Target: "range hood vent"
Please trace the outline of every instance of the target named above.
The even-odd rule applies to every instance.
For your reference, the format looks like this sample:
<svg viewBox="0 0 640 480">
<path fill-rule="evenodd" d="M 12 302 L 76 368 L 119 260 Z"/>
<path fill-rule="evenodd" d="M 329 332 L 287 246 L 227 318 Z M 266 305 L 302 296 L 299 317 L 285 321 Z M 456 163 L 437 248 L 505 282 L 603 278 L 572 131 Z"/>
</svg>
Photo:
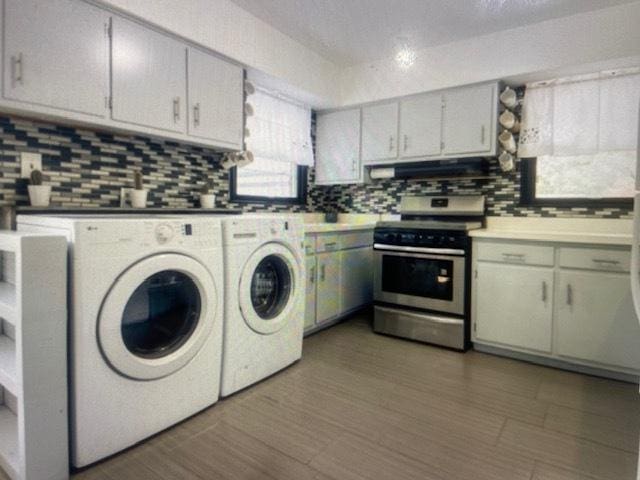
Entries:
<svg viewBox="0 0 640 480">
<path fill-rule="evenodd" d="M 429 161 L 411 164 L 399 165 L 391 167 L 372 167 L 370 171 L 371 179 L 394 178 L 404 179 L 407 178 L 450 178 L 485 177 L 488 175 L 489 167 L 488 161 L 483 158 L 466 158 L 464 159 L 433 161 Z"/>
</svg>

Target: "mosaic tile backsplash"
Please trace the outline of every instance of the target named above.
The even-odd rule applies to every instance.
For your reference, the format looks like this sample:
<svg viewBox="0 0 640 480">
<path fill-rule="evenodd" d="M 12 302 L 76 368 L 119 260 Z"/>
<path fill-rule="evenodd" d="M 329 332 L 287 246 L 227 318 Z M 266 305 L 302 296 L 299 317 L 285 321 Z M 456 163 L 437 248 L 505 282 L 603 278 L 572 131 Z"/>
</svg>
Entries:
<svg viewBox="0 0 640 480">
<path fill-rule="evenodd" d="M 610 209 L 574 208 L 525 208 L 519 206 L 519 172 L 505 173 L 500 171 L 497 160 L 492 160 L 488 178 L 479 180 L 432 181 L 421 179 L 376 181 L 371 184 L 322 187 L 313 185 L 314 169 L 309 170 L 309 191 L 306 205 L 236 204 L 229 201 L 229 173 L 220 167 L 221 155 L 213 150 L 140 136 L 109 133 L 57 125 L 50 123 L 5 116 L 0 118 L 0 205 L 28 205 L 27 182 L 20 178 L 19 152 L 38 152 L 42 154 L 45 183 L 52 185 L 52 205 L 79 207 L 119 206 L 120 187 L 131 187 L 134 169 L 142 169 L 151 206 L 185 208 L 197 206 L 198 190 L 208 177 L 214 181 L 217 207 L 240 208 L 246 211 L 285 211 L 308 212 L 336 211 L 347 213 L 396 213 L 402 195 L 465 194 L 482 194 L 487 196 L 487 214 L 497 216 L 545 216 L 627 218 L 631 215 L 631 208 Z"/>
</svg>

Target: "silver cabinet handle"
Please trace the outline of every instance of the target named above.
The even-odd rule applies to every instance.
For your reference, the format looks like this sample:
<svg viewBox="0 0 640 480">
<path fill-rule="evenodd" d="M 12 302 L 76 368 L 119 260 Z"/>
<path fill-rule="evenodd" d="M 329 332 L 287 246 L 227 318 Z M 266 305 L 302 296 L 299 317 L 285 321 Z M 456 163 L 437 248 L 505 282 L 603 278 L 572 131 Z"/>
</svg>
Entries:
<svg viewBox="0 0 640 480">
<path fill-rule="evenodd" d="M 335 250 L 337 246 L 337 242 L 327 242 L 329 243 L 325 243 L 325 248 L 327 251 L 331 251 Z"/>
<path fill-rule="evenodd" d="M 200 124 L 200 104 L 198 103 L 196 103 L 193 108 L 194 126 L 199 126 Z"/>
<path fill-rule="evenodd" d="M 547 299 L 547 283 L 548 282 L 544 281 L 542 283 L 542 302 L 546 303 Z"/>
<path fill-rule="evenodd" d="M 394 137 L 391 135 L 389 138 L 389 151 L 392 152 L 394 148 Z"/>
<path fill-rule="evenodd" d="M 408 148 L 408 135 L 405 134 L 404 137 L 404 143 L 403 150 L 406 152 Z"/>
<path fill-rule="evenodd" d="M 173 101 L 173 106 L 174 122 L 178 122 L 180 118 L 180 97 L 175 97 Z"/>
<path fill-rule="evenodd" d="M 357 159 L 355 158 L 353 158 L 352 163 L 352 171 L 355 173 L 357 170 Z"/>
<path fill-rule="evenodd" d="M 503 258 L 508 261 L 517 261 L 524 262 L 526 257 L 525 254 L 513 253 L 502 253 Z"/>
<path fill-rule="evenodd" d="M 620 265 L 620 261 L 615 260 L 603 259 L 592 259 L 593 262 L 597 264 L 612 265 L 612 266 L 619 265 Z"/>
<path fill-rule="evenodd" d="M 481 144 L 484 145 L 485 143 L 485 134 L 486 129 L 484 125 L 482 125 L 481 128 Z"/>
<path fill-rule="evenodd" d="M 569 306 L 573 305 L 573 290 L 571 285 L 569 284 L 567 284 L 567 299 L 566 301 Z"/>
<path fill-rule="evenodd" d="M 315 282 L 315 266 L 312 266 L 310 269 L 310 279 L 309 279 L 311 284 L 314 284 Z"/>
<path fill-rule="evenodd" d="M 11 56 L 11 68 L 12 80 L 13 86 L 16 86 L 18 83 L 22 85 L 23 83 L 23 55 L 24 54 L 20 53 L 16 56 Z"/>
<path fill-rule="evenodd" d="M 320 281 L 323 282 L 325 281 L 325 266 L 326 265 L 322 264 L 320 270 Z"/>
</svg>

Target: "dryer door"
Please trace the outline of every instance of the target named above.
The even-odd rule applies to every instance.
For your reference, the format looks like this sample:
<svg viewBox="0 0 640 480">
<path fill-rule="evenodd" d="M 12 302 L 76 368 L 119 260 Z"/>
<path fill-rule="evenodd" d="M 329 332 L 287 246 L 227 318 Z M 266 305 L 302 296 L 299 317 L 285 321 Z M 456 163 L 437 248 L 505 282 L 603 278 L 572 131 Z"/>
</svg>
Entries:
<svg viewBox="0 0 640 480">
<path fill-rule="evenodd" d="M 248 326 L 256 332 L 262 334 L 271 334 L 280 330 L 291 318 L 292 309 L 297 301 L 295 297 L 298 283 L 302 279 L 297 278 L 298 269 L 296 257 L 289 249 L 279 243 L 267 243 L 254 252 L 244 266 L 239 285 L 239 304 L 244 319 Z M 303 312 L 297 320 L 302 321 Z"/>
<path fill-rule="evenodd" d="M 123 272 L 113 285 L 103 302 L 98 323 L 98 342 L 103 353 L 110 365 L 122 375 L 135 379 L 148 380 L 160 378 L 174 373 L 188 363 L 199 351 L 212 331 L 218 307 L 218 296 L 213 278 L 202 264 L 188 256 L 176 254 L 160 254 L 142 260 Z"/>
</svg>

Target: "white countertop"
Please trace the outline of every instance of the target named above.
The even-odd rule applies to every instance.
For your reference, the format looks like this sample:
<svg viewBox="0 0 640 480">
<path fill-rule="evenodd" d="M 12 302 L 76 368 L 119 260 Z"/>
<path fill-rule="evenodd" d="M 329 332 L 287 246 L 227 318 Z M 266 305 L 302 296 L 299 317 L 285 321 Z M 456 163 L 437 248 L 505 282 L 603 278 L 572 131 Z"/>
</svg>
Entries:
<svg viewBox="0 0 640 480">
<path fill-rule="evenodd" d="M 339 232 L 348 231 L 369 230 L 374 228 L 376 224 L 375 222 L 371 223 L 330 223 L 322 222 L 320 223 L 305 223 L 304 225 L 305 233 L 320 233 Z"/>
<path fill-rule="evenodd" d="M 469 235 L 476 238 L 487 238 L 536 241 L 612 245 L 631 245 L 632 240 L 631 229 L 631 220 L 623 219 L 547 218 L 488 217 L 486 228 L 472 231 Z"/>
</svg>

